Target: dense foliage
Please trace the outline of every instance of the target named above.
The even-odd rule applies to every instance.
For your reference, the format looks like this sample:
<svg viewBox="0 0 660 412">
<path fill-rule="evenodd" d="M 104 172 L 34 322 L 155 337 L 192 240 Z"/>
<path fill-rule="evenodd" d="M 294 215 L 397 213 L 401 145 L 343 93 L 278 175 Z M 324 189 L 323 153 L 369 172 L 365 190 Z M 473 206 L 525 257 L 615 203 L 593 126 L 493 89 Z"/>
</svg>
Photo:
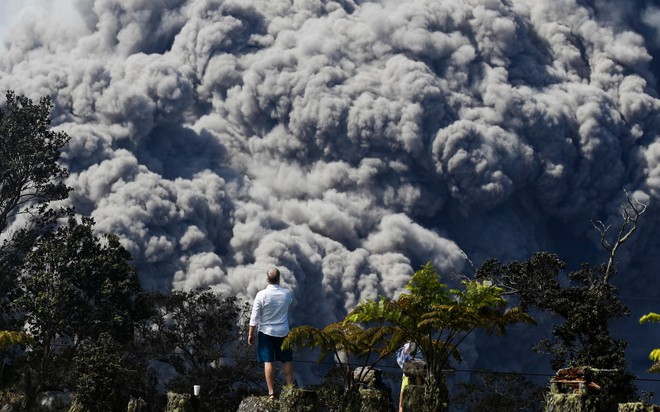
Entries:
<svg viewBox="0 0 660 412">
<path fill-rule="evenodd" d="M 103 333 L 97 339 L 85 341 L 77 352 L 74 364 L 75 378 L 73 410 L 89 412 L 125 411 L 129 401 L 131 392 L 135 387 L 140 385 L 137 375 L 138 368 L 143 368 L 147 365 L 133 362 L 129 355 L 122 346 L 108 334 Z"/>
<path fill-rule="evenodd" d="M 453 404 L 459 409 L 468 412 L 509 412 L 513 411 L 522 412 L 536 412 L 541 410 L 547 389 L 530 381 L 521 375 L 509 374 L 501 374 L 486 372 L 475 374 L 474 379 L 468 382 L 458 383 L 456 390 L 456 394 L 452 399 Z"/>
<path fill-rule="evenodd" d="M 151 295 L 151 307 L 153 312 L 149 319 L 140 325 L 136 338 L 136 350 L 142 357 L 156 362 L 160 368 L 166 367 L 176 371 L 176 377 L 166 383 L 166 388 L 179 393 L 189 393 L 194 384 L 201 385 L 204 391 L 203 406 L 207 410 L 219 409 L 230 410 L 237 408 L 242 394 L 263 381 L 253 353 L 248 351 L 248 346 L 242 337 L 246 336 L 245 329 L 249 307 L 235 297 L 225 297 L 208 289 L 198 291 L 175 291 L 169 294 L 158 293 Z"/>
<path fill-rule="evenodd" d="M 397 332 L 393 327 L 380 325 L 364 328 L 353 322 L 345 321 L 332 323 L 321 329 L 307 325 L 293 328 L 283 343 L 283 347 L 300 349 L 311 348 L 319 351 L 318 362 L 323 361 L 330 353 L 338 366 L 333 372 L 339 375 L 343 381 L 343 387 L 328 388 L 337 392 L 337 407 L 343 411 L 359 410 L 360 397 L 358 390 L 358 384 L 368 371 L 380 361 L 391 355 L 398 349 L 398 339 L 392 339 L 392 335 Z M 350 362 L 360 362 L 362 368 L 356 377 Z"/>
<path fill-rule="evenodd" d="M 28 331 L 35 341 L 27 355 L 28 362 L 33 372 L 32 378 L 36 393 L 48 390 L 59 390 L 67 386 L 72 379 L 68 374 L 81 346 L 98 340 L 102 334 L 121 344 L 129 342 L 133 336 L 134 325 L 146 316 L 142 290 L 135 269 L 128 262 L 129 254 L 114 236 L 97 237 L 93 233 L 93 221 L 84 218 L 81 223 L 72 217 L 67 224 L 40 237 L 33 248 L 26 256 L 18 278 L 19 295 L 11 304 L 16 317 L 20 317 L 28 327 Z"/>
<path fill-rule="evenodd" d="M 329 325 L 323 329 L 304 326 L 293 329 L 287 341 L 290 346 L 320 348 L 321 360 L 329 353 L 333 353 L 336 359 L 340 359 L 339 352 L 362 359 L 364 363 L 372 365 L 395 352 L 405 341 L 415 342 L 426 360 L 427 376 L 427 388 L 424 407 L 420 410 L 437 411 L 446 409 L 447 401 L 443 370 L 449 366 L 451 357 L 460 361 L 459 346 L 463 339 L 475 330 L 480 329 L 495 333 L 504 333 L 506 326 L 518 322 L 533 322 L 529 316 L 516 308 L 507 308 L 506 300 L 501 297 L 502 290 L 487 283 L 471 281 L 465 281 L 462 289 L 448 289 L 432 266 L 427 264 L 414 274 L 406 286 L 408 293 L 402 293 L 397 300 L 381 296 L 378 300 L 367 300 L 362 302 L 347 315 L 344 322 Z M 353 389 L 350 375 L 347 380 L 347 401 L 351 399 L 350 393 Z"/>
<path fill-rule="evenodd" d="M 570 366 L 586 366 L 603 369 L 618 369 L 624 372 L 618 377 L 618 397 L 621 402 L 634 399 L 636 390 L 633 381 L 634 377 L 628 370 L 624 351 L 627 344 L 625 340 L 613 338 L 609 331 L 609 321 L 629 315 L 629 308 L 618 299 L 618 289 L 610 283 L 605 281 L 606 267 L 602 265 L 595 268 L 585 264 L 577 271 L 571 272 L 564 278 L 565 263 L 552 253 L 535 253 L 531 258 L 523 262 L 514 261 L 504 264 L 497 260 L 490 260 L 484 263 L 478 271 L 478 276 L 489 279 L 518 297 L 522 308 L 526 310 L 534 309 L 555 315 L 563 321 L 554 326 L 551 339 L 543 339 L 535 347 L 536 352 L 552 354 L 552 366 L 555 370 Z"/>
<path fill-rule="evenodd" d="M 401 294 L 397 300 L 381 299 L 386 305 L 376 302 L 365 302 L 354 309 L 349 318 L 360 322 L 381 321 L 393 324 L 402 332 L 401 337 L 406 340 L 414 342 L 423 355 L 427 369 L 425 410 L 431 411 L 442 410 L 441 395 L 446 392 L 442 371 L 449 368 L 451 359 L 461 360 L 459 348 L 464 339 L 474 331 L 480 329 L 490 333 L 504 334 L 507 325 L 520 322 L 534 323 L 533 319 L 518 308 L 509 308 L 506 301 L 502 296 L 502 290 L 489 283 L 467 280 L 462 282 L 463 289 L 448 289 L 431 265 L 427 264 L 413 275 L 406 287 L 409 292 Z M 385 310 L 378 314 L 379 310 L 373 311 L 379 305 Z"/>
<path fill-rule="evenodd" d="M 37 105 L 24 96 L 17 96 L 11 91 L 7 91 L 5 104 L 0 107 L 0 187 L 0 232 L 4 239 L 0 245 L 0 330 L 15 327 L 16 321 L 7 312 L 11 299 L 15 296 L 17 267 L 20 267 L 24 254 L 31 249 L 37 237 L 45 231 L 50 230 L 54 221 L 67 210 L 54 210 L 49 207 L 49 202 L 67 198 L 70 189 L 63 183 L 68 171 L 58 163 L 61 150 L 70 138 L 65 133 L 51 131 L 49 115 L 53 105 L 48 97 L 42 98 Z M 19 214 L 24 216 L 23 223 L 12 227 L 13 233 L 6 233 L 10 224 Z"/>
<path fill-rule="evenodd" d="M 522 262 L 514 261 L 504 264 L 495 259 L 484 262 L 477 275 L 491 280 L 505 289 L 514 292 L 520 300 L 520 307 L 526 310 L 536 309 L 559 316 L 564 321 L 553 328 L 553 339 L 540 342 L 536 349 L 541 352 L 553 354 L 552 365 L 555 370 L 569 365 L 576 366 L 588 365 L 597 368 L 626 368 L 624 350 L 626 345 L 625 341 L 613 338 L 609 332 L 608 325 L 611 320 L 620 318 L 629 314 L 629 309 L 617 298 L 618 290 L 613 285 L 603 282 L 603 267 L 593 268 L 584 264 L 580 270 L 568 274 L 567 279 L 562 278 L 565 263 L 554 254 L 546 253 L 536 253 L 529 260 Z"/>
<path fill-rule="evenodd" d="M 114 235 L 96 235 L 92 218 L 76 217 L 73 210 L 50 208 L 50 202 L 67 198 L 70 189 L 63 183 L 68 171 L 59 165 L 60 151 L 70 138 L 64 133 L 50 130 L 51 99 L 43 98 L 36 106 L 26 97 L 7 92 L 5 105 L 0 108 L 0 229 L 4 239 L 0 246 L 0 353 L 3 359 L 0 377 L 0 407 L 7 403 L 27 411 L 37 409 L 37 398 L 53 393 L 53 407 L 73 401 L 72 411 L 125 411 L 130 396 L 146 398 L 153 410 L 163 410 L 165 394 L 162 387 L 190 393 L 193 383 L 204 385 L 206 400 L 230 411 L 239 402 L 241 387 L 258 381 L 253 360 L 247 361 L 246 345 L 237 345 L 236 335 L 240 337 L 246 306 L 236 298 L 221 296 L 210 291 L 175 292 L 169 295 L 147 293 L 142 288 L 135 269 L 130 263 L 131 256 Z M 163 368 L 172 370 L 163 377 Z"/>
<path fill-rule="evenodd" d="M 0 108 L 0 173 L 0 232 L 4 231 L 10 218 L 18 213 L 25 213 L 38 206 L 53 200 L 66 199 L 70 190 L 62 181 L 67 175 L 67 170 L 58 164 L 61 148 L 70 140 L 66 133 L 51 131 L 49 117 L 52 106 L 51 100 L 47 97 L 42 98 L 39 103 L 35 104 L 25 96 L 17 96 L 9 90 L 6 94 L 6 104 Z"/>
</svg>

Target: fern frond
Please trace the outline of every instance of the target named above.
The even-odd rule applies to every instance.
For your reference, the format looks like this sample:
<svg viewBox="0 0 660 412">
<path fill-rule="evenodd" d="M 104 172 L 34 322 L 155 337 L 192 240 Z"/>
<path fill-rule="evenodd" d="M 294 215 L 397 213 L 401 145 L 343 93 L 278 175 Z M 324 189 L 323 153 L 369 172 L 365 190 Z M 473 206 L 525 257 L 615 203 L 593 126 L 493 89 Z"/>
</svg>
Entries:
<svg viewBox="0 0 660 412">
<path fill-rule="evenodd" d="M 464 290 L 452 290 L 452 294 L 455 296 L 457 301 L 464 305 L 479 307 L 484 307 L 497 306 L 506 302 L 502 297 L 503 289 L 492 285 L 489 281 L 485 280 L 481 281 L 463 281 Z"/>
<path fill-rule="evenodd" d="M 650 367 L 647 371 L 650 373 L 660 373 L 660 362 L 658 363 L 656 363 Z"/>
<path fill-rule="evenodd" d="M 473 329 L 475 325 L 479 324 L 481 319 L 479 313 L 472 307 L 458 304 L 452 305 L 435 305 L 431 311 L 422 315 L 422 319 L 418 324 L 418 328 L 432 328 L 438 330 L 452 329 L 459 331 L 467 331 Z"/>
<path fill-rule="evenodd" d="M 308 325 L 304 325 L 291 329 L 289 333 L 283 342 L 282 347 L 286 349 L 320 348 L 321 353 L 317 361 L 320 362 L 334 349 L 327 336 L 319 329 Z"/>
<path fill-rule="evenodd" d="M 403 338 L 397 338 L 397 333 L 399 329 L 392 326 L 376 326 L 363 331 L 359 341 L 359 343 L 362 348 L 361 354 L 366 354 L 371 351 L 375 351 L 382 357 L 388 356 L 395 352 L 400 347 L 404 340 Z"/>
<path fill-rule="evenodd" d="M 457 345 L 453 343 L 441 340 L 433 340 L 432 344 L 434 348 L 434 352 L 436 353 L 436 358 L 442 360 L 447 360 L 452 356 L 456 361 L 461 362 L 462 358 L 458 349 Z"/>
<path fill-rule="evenodd" d="M 648 372 L 653 373 L 660 373 L 660 348 L 656 348 L 651 351 L 649 355 L 649 359 L 655 363 L 648 369 Z M 651 322 L 656 322 L 656 323 L 660 322 L 660 314 L 652 312 L 643 316 L 639 319 L 640 324 Z"/>
<path fill-rule="evenodd" d="M 515 323 L 520 322 L 529 324 L 536 325 L 537 323 L 534 318 L 525 311 L 520 307 L 514 307 L 506 310 L 504 315 L 507 320 L 511 323 Z"/>
<path fill-rule="evenodd" d="M 483 327 L 484 327 L 487 333 L 494 333 L 500 335 L 504 335 L 506 331 L 506 327 L 515 323 L 524 323 L 534 325 L 536 324 L 535 320 L 527 313 L 518 307 L 507 309 L 499 308 L 494 311 L 487 311 L 481 315 L 484 321 Z"/>
<path fill-rule="evenodd" d="M 657 349 L 653 349 L 649 355 L 649 359 L 652 361 L 656 362 L 660 362 L 660 348 L 655 348 Z"/>
<path fill-rule="evenodd" d="M 660 323 L 660 314 L 651 312 L 641 317 L 639 321 L 641 325 L 642 324 L 644 323 L 653 322 Z"/>
<path fill-rule="evenodd" d="M 362 302 L 351 311 L 345 318 L 344 323 L 352 322 L 355 323 L 360 322 L 364 323 L 375 322 L 383 322 L 388 320 L 389 313 L 390 301 L 383 297 L 378 300 L 366 300 Z"/>
</svg>

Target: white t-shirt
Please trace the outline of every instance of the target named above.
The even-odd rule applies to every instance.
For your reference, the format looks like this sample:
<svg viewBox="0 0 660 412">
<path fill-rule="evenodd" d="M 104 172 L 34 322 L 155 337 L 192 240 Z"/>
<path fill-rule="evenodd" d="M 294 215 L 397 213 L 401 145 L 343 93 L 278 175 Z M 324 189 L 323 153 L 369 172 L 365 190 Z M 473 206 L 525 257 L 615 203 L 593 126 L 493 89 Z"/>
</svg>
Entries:
<svg viewBox="0 0 660 412">
<path fill-rule="evenodd" d="M 271 336 L 280 337 L 284 337 L 289 333 L 288 310 L 292 300 L 292 294 L 290 290 L 276 285 L 269 284 L 266 288 L 257 293 L 253 305 L 250 320 L 250 326 L 258 326 L 260 332 Z"/>
</svg>

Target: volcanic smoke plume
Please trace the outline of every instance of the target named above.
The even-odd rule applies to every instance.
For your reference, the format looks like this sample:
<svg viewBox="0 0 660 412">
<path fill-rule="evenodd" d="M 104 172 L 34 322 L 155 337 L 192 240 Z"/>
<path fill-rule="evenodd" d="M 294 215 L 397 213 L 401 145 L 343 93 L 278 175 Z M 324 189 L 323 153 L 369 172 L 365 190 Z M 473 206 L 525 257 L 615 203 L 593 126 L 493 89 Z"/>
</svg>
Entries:
<svg viewBox="0 0 660 412">
<path fill-rule="evenodd" d="M 472 272 L 464 253 L 477 264 L 488 258 L 523 259 L 540 250 L 556 252 L 574 268 L 581 262 L 601 263 L 606 257 L 591 219 L 617 226 L 626 191 L 649 207 L 639 230 L 618 254 L 616 283 L 635 310 L 626 329 L 640 332 L 634 324 L 641 313 L 660 309 L 656 272 L 660 262 L 660 235 L 657 211 L 660 204 L 660 123 L 657 79 L 660 51 L 660 10 L 652 1 L 576 0 L 453 0 L 357 1 L 349 0 L 45 0 L 21 11 L 6 31 L 0 57 L 0 90 L 11 89 L 35 99 L 48 94 L 55 100 L 53 124 L 73 137 L 64 154 L 73 190 L 69 203 L 81 214 L 94 216 L 99 231 L 117 233 L 133 256 L 145 287 L 163 290 L 209 287 L 250 299 L 265 285 L 265 269 L 276 264 L 296 297 L 293 324 L 323 325 L 340 319 L 362 299 L 399 294 L 412 273 L 429 260 L 444 274 Z M 630 361 L 638 374 L 645 368 L 648 346 L 638 343 Z M 468 344 L 467 362 L 479 361 L 479 342 Z M 507 369 L 521 368 L 532 360 L 507 360 Z"/>
</svg>

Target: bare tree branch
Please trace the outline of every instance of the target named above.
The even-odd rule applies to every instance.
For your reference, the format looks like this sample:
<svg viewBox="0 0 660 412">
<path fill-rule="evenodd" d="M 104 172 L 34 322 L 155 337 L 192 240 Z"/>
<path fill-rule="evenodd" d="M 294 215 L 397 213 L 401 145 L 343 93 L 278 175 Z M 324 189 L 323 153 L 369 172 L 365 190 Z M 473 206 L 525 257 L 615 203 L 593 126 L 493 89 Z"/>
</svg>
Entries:
<svg viewBox="0 0 660 412">
<path fill-rule="evenodd" d="M 463 255 L 466 260 L 470 265 L 475 273 L 477 272 L 477 268 L 465 252 L 461 249 L 459 249 L 460 253 Z"/>
<path fill-rule="evenodd" d="M 607 239 L 607 235 L 611 225 L 605 225 L 601 220 L 592 221 L 593 225 L 600 234 L 600 243 L 609 253 L 608 263 L 607 264 L 603 281 L 608 284 L 614 273 L 614 266 L 616 253 L 623 243 L 627 241 L 637 229 L 640 216 L 646 212 L 647 205 L 636 199 L 633 200 L 628 192 L 624 189 L 627 200 L 625 204 L 621 205 L 621 209 L 622 223 L 617 234 L 615 241 L 612 245 Z"/>
</svg>

